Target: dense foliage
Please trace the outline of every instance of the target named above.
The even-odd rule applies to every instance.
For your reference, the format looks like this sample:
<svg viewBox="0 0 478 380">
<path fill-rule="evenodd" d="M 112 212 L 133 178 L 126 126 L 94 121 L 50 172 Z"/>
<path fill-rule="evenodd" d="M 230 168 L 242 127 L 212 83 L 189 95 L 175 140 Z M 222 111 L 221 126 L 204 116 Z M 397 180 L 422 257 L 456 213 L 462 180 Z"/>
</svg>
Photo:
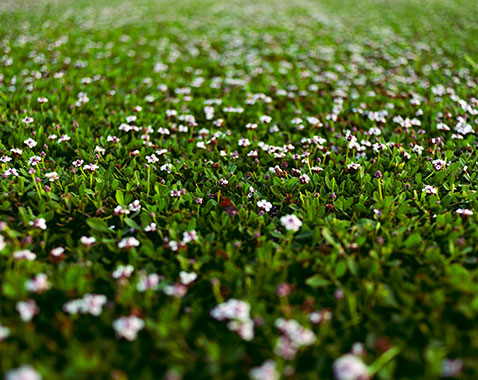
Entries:
<svg viewBox="0 0 478 380">
<path fill-rule="evenodd" d="M 166 1 L 5 1 L 0 6 L 0 373 L 7 379 L 190 379 L 315 380 L 478 378 L 478 201 L 477 197 L 478 57 L 478 8 L 475 1 L 300 0 L 275 2 L 188 0 Z"/>
</svg>

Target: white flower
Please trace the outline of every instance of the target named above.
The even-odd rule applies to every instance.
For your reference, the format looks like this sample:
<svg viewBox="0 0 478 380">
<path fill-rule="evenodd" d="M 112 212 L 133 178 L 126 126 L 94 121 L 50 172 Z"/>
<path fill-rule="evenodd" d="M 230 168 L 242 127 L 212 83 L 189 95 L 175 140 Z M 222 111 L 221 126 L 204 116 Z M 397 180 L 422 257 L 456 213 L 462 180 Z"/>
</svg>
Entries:
<svg viewBox="0 0 478 380">
<path fill-rule="evenodd" d="M 80 241 L 84 246 L 88 246 L 92 245 L 96 242 L 96 238 L 94 237 L 81 236 Z"/>
<path fill-rule="evenodd" d="M 193 272 L 189 273 L 184 271 L 181 271 L 179 274 L 180 278 L 180 282 L 184 285 L 188 285 L 195 281 L 197 277 L 197 274 Z"/>
<path fill-rule="evenodd" d="M 32 261 L 36 259 L 36 254 L 35 254 L 29 250 L 22 250 L 14 252 L 13 257 L 16 259 L 24 259 Z"/>
<path fill-rule="evenodd" d="M 127 237 L 129 238 L 124 238 L 119 242 L 117 246 L 121 249 L 124 248 L 128 249 L 129 248 L 136 247 L 140 245 L 140 243 L 136 238 L 132 237 Z"/>
<path fill-rule="evenodd" d="M 294 231 L 294 232 L 298 231 L 301 227 L 302 226 L 302 222 L 296 215 L 292 214 L 281 217 L 280 221 L 283 226 L 284 226 L 286 230 Z"/>
<path fill-rule="evenodd" d="M 107 300 L 106 296 L 101 294 L 85 294 L 82 298 L 69 301 L 63 305 L 63 310 L 70 314 L 75 314 L 80 313 L 84 314 L 88 313 L 94 316 L 98 316 L 102 314 L 102 309 Z"/>
<path fill-rule="evenodd" d="M 434 187 L 429 185 L 424 185 L 424 186 L 422 191 L 426 192 L 427 195 L 437 194 L 437 188 Z"/>
<path fill-rule="evenodd" d="M 142 273 L 136 287 L 138 291 L 143 292 L 144 292 L 148 290 L 156 290 L 161 279 L 161 278 L 162 277 L 157 274 L 153 273 L 148 275 L 146 275 Z"/>
<path fill-rule="evenodd" d="M 31 299 L 28 300 L 22 303 L 22 301 L 17 303 L 16 306 L 16 310 L 19 312 L 21 320 L 25 322 L 29 322 L 39 311 L 39 309 L 35 301 Z"/>
<path fill-rule="evenodd" d="M 265 200 L 261 200 L 257 202 L 257 207 L 265 211 L 265 212 L 269 212 L 272 208 L 272 204 L 269 202 Z"/>
<path fill-rule="evenodd" d="M 31 138 L 28 138 L 28 139 L 24 141 L 25 145 L 26 145 L 30 148 L 32 148 L 36 146 L 37 144 L 37 142 Z"/>
<path fill-rule="evenodd" d="M 136 316 L 130 316 L 126 317 L 122 317 L 117 319 L 113 322 L 113 327 L 118 337 L 123 337 L 128 340 L 131 341 L 135 340 L 139 331 L 144 328 L 144 321 Z"/>
<path fill-rule="evenodd" d="M 65 249 L 62 247 L 57 247 L 51 250 L 52 257 L 53 256 L 57 257 L 62 255 L 64 253 Z"/>
<path fill-rule="evenodd" d="M 32 221 L 29 224 L 33 226 L 42 230 L 46 230 L 47 228 L 46 222 L 44 218 L 39 218 Z"/>
<path fill-rule="evenodd" d="M 457 214 L 466 216 L 470 216 L 474 214 L 472 210 L 461 208 L 457 209 L 456 212 Z"/>
<path fill-rule="evenodd" d="M 115 279 L 125 278 L 129 278 L 133 272 L 134 271 L 134 267 L 132 265 L 128 265 L 124 266 L 123 265 L 119 265 L 112 274 L 112 277 Z"/>
<path fill-rule="evenodd" d="M 46 173 L 45 176 L 46 177 L 48 178 L 50 182 L 52 182 L 59 179 L 60 178 L 57 172 L 53 172 L 49 173 Z"/>
<path fill-rule="evenodd" d="M 8 338 L 10 334 L 10 329 L 8 327 L 2 326 L 0 323 L 0 342 Z"/>
<path fill-rule="evenodd" d="M 129 204 L 128 206 L 129 210 L 133 211 L 133 212 L 141 210 L 140 200 L 136 200 L 135 201 Z"/>
<path fill-rule="evenodd" d="M 350 354 L 346 354 L 335 361 L 333 365 L 334 373 L 336 380 L 364 380 L 368 379 L 368 369 L 365 363 L 358 357 L 354 355 Z"/>
<path fill-rule="evenodd" d="M 41 293 L 49 289 L 50 286 L 47 275 L 43 273 L 41 273 L 37 275 L 32 280 L 28 280 L 25 285 L 26 289 L 31 292 L 37 293 Z"/>
<path fill-rule="evenodd" d="M 216 319 L 221 321 L 228 320 L 227 326 L 229 330 L 237 333 L 243 340 L 249 341 L 254 338 L 254 324 L 250 316 L 250 306 L 248 303 L 241 300 L 231 299 L 226 302 L 218 305 L 210 312 L 211 316 Z"/>
<path fill-rule="evenodd" d="M 280 380 L 280 375 L 277 369 L 276 363 L 271 360 L 266 360 L 260 367 L 256 367 L 252 368 L 249 372 L 249 376 L 251 380 Z"/>
<path fill-rule="evenodd" d="M 6 374 L 5 380 L 41 380 L 42 376 L 37 372 L 29 365 L 23 365 L 18 368 L 8 371 Z"/>
</svg>

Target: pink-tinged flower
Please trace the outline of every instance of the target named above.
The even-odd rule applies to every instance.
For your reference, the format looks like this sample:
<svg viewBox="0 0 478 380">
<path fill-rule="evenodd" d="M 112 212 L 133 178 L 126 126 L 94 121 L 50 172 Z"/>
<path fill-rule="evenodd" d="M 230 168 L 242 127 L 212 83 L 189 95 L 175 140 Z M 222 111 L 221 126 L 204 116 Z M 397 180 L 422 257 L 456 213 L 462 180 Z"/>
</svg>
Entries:
<svg viewBox="0 0 478 380">
<path fill-rule="evenodd" d="M 26 250 L 21 250 L 14 252 L 13 257 L 18 260 L 24 259 L 27 260 L 32 261 L 36 259 L 36 254 L 30 251 L 30 250 L 24 249 Z"/>
<path fill-rule="evenodd" d="M 456 210 L 456 213 L 459 215 L 468 216 L 472 216 L 474 214 L 472 210 L 461 208 L 460 208 Z"/>
<path fill-rule="evenodd" d="M 37 156 L 33 156 L 29 158 L 29 161 L 28 161 L 31 166 L 35 166 L 41 162 L 41 157 Z"/>
<path fill-rule="evenodd" d="M 50 173 L 46 173 L 45 176 L 50 182 L 54 182 L 55 180 L 59 180 L 60 178 L 57 172 L 52 172 Z"/>
<path fill-rule="evenodd" d="M 335 361 L 333 365 L 334 373 L 336 380 L 366 380 L 369 378 L 368 373 L 368 369 L 365 363 L 358 356 L 351 354 L 346 354 Z"/>
<path fill-rule="evenodd" d="M 191 241 L 195 241 L 198 240 L 198 236 L 195 230 L 190 230 L 192 231 L 185 231 L 183 234 L 182 244 L 187 244 L 191 242 Z"/>
<path fill-rule="evenodd" d="M 5 163 L 7 163 L 11 161 L 12 159 L 11 157 L 7 156 L 3 156 L 1 157 L 0 158 L 0 162 Z"/>
<path fill-rule="evenodd" d="M 219 185 L 226 187 L 228 184 L 229 183 L 228 180 L 224 179 L 220 178 L 222 179 L 219 179 Z"/>
<path fill-rule="evenodd" d="M 281 297 L 285 297 L 289 295 L 292 291 L 292 286 L 288 283 L 282 283 L 277 286 L 276 291 L 277 296 Z"/>
<path fill-rule="evenodd" d="M 144 328 L 144 321 L 136 316 L 132 315 L 133 316 L 123 317 L 116 319 L 113 323 L 113 327 L 116 333 L 119 338 L 124 338 L 130 341 L 135 340 L 139 331 Z"/>
<path fill-rule="evenodd" d="M 267 115 L 264 115 L 260 117 L 260 119 L 261 123 L 268 124 L 272 121 L 272 118 L 271 117 Z"/>
<path fill-rule="evenodd" d="M 181 196 L 181 192 L 180 191 L 175 189 L 176 190 L 172 190 L 170 193 L 170 196 L 174 198 L 179 198 Z"/>
<path fill-rule="evenodd" d="M 95 164 L 87 164 L 83 166 L 83 170 L 87 171 L 94 172 L 99 168 L 99 166 Z"/>
<path fill-rule="evenodd" d="M 159 158 L 154 154 L 153 154 L 149 156 L 146 156 L 145 159 L 146 159 L 148 163 L 153 164 L 159 162 Z"/>
<path fill-rule="evenodd" d="M 63 143 L 63 142 L 71 140 L 71 138 L 67 135 L 63 135 L 58 139 L 58 143 Z"/>
<path fill-rule="evenodd" d="M 53 249 L 52 248 L 51 252 L 50 252 L 52 256 L 57 257 L 61 256 L 65 251 L 66 250 L 62 247 L 57 247 Z"/>
<path fill-rule="evenodd" d="M 147 226 L 145 227 L 144 231 L 147 232 L 153 232 L 157 231 L 157 227 L 156 223 L 153 222 L 151 223 Z"/>
<path fill-rule="evenodd" d="M 251 380 L 280 380 L 280 374 L 277 369 L 277 366 L 275 362 L 271 360 L 266 360 L 260 367 L 256 367 L 252 368 L 249 372 L 249 376 Z"/>
<path fill-rule="evenodd" d="M 444 160 L 436 159 L 438 160 L 434 160 L 432 163 L 435 170 L 439 171 L 443 169 L 445 167 L 446 163 Z"/>
<path fill-rule="evenodd" d="M 310 181 L 310 177 L 306 174 L 304 174 L 299 177 L 299 181 L 303 184 L 308 184 Z"/>
<path fill-rule="evenodd" d="M 294 231 L 294 232 L 298 231 L 301 227 L 302 226 L 302 222 L 296 215 L 292 214 L 281 217 L 280 221 L 283 226 L 284 226 L 286 230 Z"/>
<path fill-rule="evenodd" d="M 163 289 L 163 293 L 169 296 L 173 296 L 177 298 L 181 298 L 184 297 L 188 290 L 188 288 L 184 285 L 180 283 L 174 283 L 174 284 L 166 286 Z"/>
<path fill-rule="evenodd" d="M 28 146 L 30 148 L 32 148 L 36 146 L 37 144 L 37 142 L 31 138 L 28 138 L 28 139 L 24 141 L 24 144 Z"/>
<path fill-rule="evenodd" d="M 82 166 L 84 162 L 84 161 L 85 160 L 79 159 L 74 161 L 73 160 L 72 165 L 77 168 Z"/>
<path fill-rule="evenodd" d="M 148 290 L 156 290 L 159 284 L 159 283 L 163 278 L 164 277 L 154 273 L 147 275 L 145 273 L 141 273 L 136 287 L 138 291 L 143 292 L 147 291 Z"/>
<path fill-rule="evenodd" d="M 181 271 L 179 274 L 181 284 L 188 286 L 189 285 L 194 282 L 197 278 L 197 274 L 193 272 L 187 273 L 189 272 Z"/>
<path fill-rule="evenodd" d="M 45 97 L 39 97 L 38 96 L 37 101 L 39 104 L 43 104 L 48 102 L 48 99 Z"/>
<path fill-rule="evenodd" d="M 460 377 L 460 376 L 462 372 L 463 365 L 463 361 L 461 359 L 457 359 L 453 360 L 447 358 L 443 360 L 442 364 L 441 373 L 441 377 L 447 378 Z"/>
<path fill-rule="evenodd" d="M 2 326 L 0 323 L 0 342 L 5 340 L 9 337 L 10 333 L 10 329 L 8 327 Z"/>
<path fill-rule="evenodd" d="M 31 117 L 24 117 L 26 118 L 22 119 L 22 122 L 26 124 L 30 124 L 33 123 L 34 119 Z"/>
<path fill-rule="evenodd" d="M 113 212 L 114 215 L 127 215 L 131 212 L 129 210 L 119 205 L 117 206 L 116 206 Z"/>
<path fill-rule="evenodd" d="M 18 368 L 8 371 L 6 374 L 5 380 L 42 380 L 42 376 L 29 365 L 23 365 Z"/>
<path fill-rule="evenodd" d="M 257 202 L 257 207 L 260 209 L 266 211 L 264 212 L 269 212 L 272 208 L 272 204 L 269 202 L 265 200 L 261 200 Z"/>
<path fill-rule="evenodd" d="M 134 267 L 132 265 L 128 265 L 124 266 L 123 265 L 119 265 L 112 274 L 112 277 L 115 279 L 125 278 L 129 278 L 133 272 L 134 271 Z"/>
<path fill-rule="evenodd" d="M 199 197 L 197 197 L 195 201 L 197 205 L 198 203 L 198 205 L 202 204 L 203 200 L 203 198 Z"/>
<path fill-rule="evenodd" d="M 282 335 L 277 342 L 274 352 L 280 356 L 287 360 L 292 360 L 300 347 L 312 345 L 316 340 L 314 333 L 310 330 L 302 326 L 295 320 L 287 320 L 280 318 L 275 321 L 275 326 L 281 331 Z"/>
<path fill-rule="evenodd" d="M 29 222 L 29 225 L 33 226 L 42 230 L 46 230 L 47 228 L 46 222 L 44 218 L 38 218 L 33 221 Z"/>
<path fill-rule="evenodd" d="M 238 334 L 243 340 L 249 341 L 254 338 L 254 324 L 250 316 L 250 304 L 244 301 L 235 299 L 231 299 L 226 302 L 218 305 L 210 312 L 211 316 L 216 319 L 222 321 L 228 321 L 227 325 L 228 329 Z"/>
<path fill-rule="evenodd" d="M 16 310 L 19 312 L 21 320 L 25 322 L 29 322 L 35 315 L 39 313 L 39 309 L 35 301 L 31 299 L 28 300 L 24 302 L 23 301 L 16 303 Z"/>
<path fill-rule="evenodd" d="M 83 236 L 80 238 L 80 242 L 85 246 L 90 246 L 94 244 L 96 242 L 96 238 L 95 237 L 91 237 Z"/>
<path fill-rule="evenodd" d="M 133 211 L 134 212 L 141 210 L 140 200 L 136 200 L 135 201 L 129 204 L 128 206 L 129 210 Z"/>
<path fill-rule="evenodd" d="M 79 314 L 77 313 L 86 314 L 90 314 L 94 316 L 98 316 L 101 315 L 103 306 L 106 304 L 107 300 L 106 296 L 101 294 L 85 294 L 82 298 L 69 301 L 63 305 L 63 310 L 70 314 Z"/>
<path fill-rule="evenodd" d="M 41 293 L 49 289 L 50 286 L 47 275 L 43 273 L 40 273 L 35 276 L 33 280 L 28 280 L 25 285 L 26 289 L 31 292 L 37 293 Z"/>
<path fill-rule="evenodd" d="M 238 142 L 238 145 L 242 147 L 246 147 L 250 145 L 250 143 L 249 139 L 245 138 L 240 138 Z"/>
<path fill-rule="evenodd" d="M 2 178 L 5 178 L 13 175 L 14 176 L 19 176 L 19 174 L 17 170 L 13 168 L 9 169 L 6 169 L 2 175 Z"/>
<path fill-rule="evenodd" d="M 433 195 L 437 194 L 437 188 L 429 185 L 424 185 L 423 189 L 422 191 L 426 192 L 427 195 Z"/>
<path fill-rule="evenodd" d="M 0 235 L 0 251 L 2 251 L 6 246 L 5 239 L 3 235 Z"/>
<path fill-rule="evenodd" d="M 117 244 L 118 248 L 123 249 L 123 248 L 128 249 L 134 247 L 136 247 L 140 245 L 140 243 L 136 238 L 132 237 L 127 237 L 129 238 L 124 238 Z"/>
<path fill-rule="evenodd" d="M 21 149 L 17 148 L 14 148 L 10 149 L 10 153 L 11 152 L 14 154 L 18 155 L 22 155 L 23 151 Z"/>
<path fill-rule="evenodd" d="M 97 146 L 95 148 L 95 152 L 102 154 L 106 153 L 105 152 L 105 149 L 103 147 Z"/>
<path fill-rule="evenodd" d="M 327 310 L 318 310 L 320 311 L 315 311 L 310 313 L 308 316 L 309 321 L 314 324 L 318 324 L 331 320 L 332 316 L 331 312 Z"/>
</svg>

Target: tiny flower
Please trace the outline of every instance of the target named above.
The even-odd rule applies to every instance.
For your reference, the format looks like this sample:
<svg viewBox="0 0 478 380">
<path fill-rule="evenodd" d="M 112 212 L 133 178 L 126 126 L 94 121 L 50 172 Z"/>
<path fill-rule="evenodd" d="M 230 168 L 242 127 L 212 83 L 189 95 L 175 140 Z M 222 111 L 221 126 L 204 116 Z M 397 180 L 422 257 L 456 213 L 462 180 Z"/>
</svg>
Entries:
<svg viewBox="0 0 478 380">
<path fill-rule="evenodd" d="M 37 144 L 37 142 L 31 138 L 28 138 L 28 139 L 24 141 L 25 145 L 26 145 L 30 148 L 32 148 L 36 146 Z"/>
<path fill-rule="evenodd" d="M 180 278 L 180 282 L 184 285 L 189 285 L 196 280 L 197 276 L 197 274 L 193 272 L 189 273 L 184 271 L 181 271 L 179 274 Z"/>
<path fill-rule="evenodd" d="M 46 222 L 44 218 L 39 218 L 32 221 L 29 224 L 33 226 L 42 230 L 46 230 L 47 228 Z"/>
<path fill-rule="evenodd" d="M 41 293 L 49 289 L 50 286 L 47 275 L 43 273 L 41 273 L 37 275 L 36 274 L 35 278 L 26 282 L 25 286 L 28 291 L 36 293 Z"/>
<path fill-rule="evenodd" d="M 48 178 L 50 182 L 52 182 L 59 179 L 60 178 L 57 172 L 53 172 L 49 173 L 46 173 L 45 176 L 46 177 Z"/>
<path fill-rule="evenodd" d="M 36 254 L 32 252 L 29 250 L 22 250 L 14 252 L 13 257 L 18 260 L 24 259 L 27 260 L 32 261 L 36 259 Z"/>
<path fill-rule="evenodd" d="M 80 242 L 85 246 L 90 246 L 94 244 L 96 242 L 96 238 L 95 237 L 91 237 L 83 236 L 80 238 Z"/>
<path fill-rule="evenodd" d="M 276 363 L 271 360 L 266 360 L 260 367 L 256 367 L 252 368 L 249 372 L 249 376 L 251 380 L 280 380 L 280 375 L 277 369 Z"/>
<path fill-rule="evenodd" d="M 147 232 L 153 232 L 157 231 L 157 227 L 156 223 L 153 222 L 151 223 L 147 226 L 145 227 L 144 231 Z"/>
<path fill-rule="evenodd" d="M 21 320 L 25 322 L 29 322 L 39 311 L 39 309 L 35 301 L 31 299 L 28 300 L 22 303 L 22 301 L 17 303 L 16 306 L 16 310 L 19 312 Z"/>
<path fill-rule="evenodd" d="M 61 256 L 65 251 L 66 250 L 62 247 L 57 247 L 53 249 L 52 248 L 51 252 L 50 252 L 52 256 L 57 257 Z"/>
<path fill-rule="evenodd" d="M 286 230 L 294 231 L 294 232 L 298 231 L 301 227 L 302 226 L 302 222 L 296 215 L 292 214 L 281 217 L 280 221 L 283 226 L 284 226 Z"/>
<path fill-rule="evenodd" d="M 129 238 L 124 238 L 117 244 L 118 248 L 123 249 L 123 248 L 128 249 L 134 247 L 136 247 L 140 245 L 140 243 L 136 238 L 132 237 L 127 237 Z"/>
<path fill-rule="evenodd" d="M 133 211 L 133 212 L 141 210 L 140 200 L 136 200 L 135 201 L 129 204 L 128 206 L 129 210 Z"/>
<path fill-rule="evenodd" d="M 335 361 L 333 365 L 334 373 L 336 380 L 368 380 L 368 368 L 359 357 L 352 354 L 346 354 Z"/>
<path fill-rule="evenodd" d="M 115 279 L 125 278 L 129 278 L 133 272 L 134 271 L 134 267 L 132 265 L 128 265 L 124 266 L 123 265 L 119 265 L 112 274 L 112 277 Z"/>
<path fill-rule="evenodd" d="M 272 208 L 272 204 L 269 202 L 265 200 L 261 200 L 257 202 L 257 207 L 265 211 L 265 212 L 269 212 Z"/>
<path fill-rule="evenodd" d="M 426 192 L 427 195 L 437 194 L 437 188 L 434 187 L 429 185 L 424 185 L 424 186 L 422 191 Z"/>
<path fill-rule="evenodd" d="M 136 316 L 132 315 L 133 316 L 123 317 L 116 319 L 113 323 L 113 327 L 116 333 L 119 338 L 124 338 L 130 341 L 135 340 L 139 331 L 144 328 L 144 321 Z"/>
<path fill-rule="evenodd" d="M 0 324 L 0 342 L 3 341 L 9 337 L 10 333 L 10 329 Z"/>
<path fill-rule="evenodd" d="M 6 374 L 5 380 L 42 380 L 42 376 L 29 365 L 23 365 L 18 368 L 8 371 Z"/>
</svg>

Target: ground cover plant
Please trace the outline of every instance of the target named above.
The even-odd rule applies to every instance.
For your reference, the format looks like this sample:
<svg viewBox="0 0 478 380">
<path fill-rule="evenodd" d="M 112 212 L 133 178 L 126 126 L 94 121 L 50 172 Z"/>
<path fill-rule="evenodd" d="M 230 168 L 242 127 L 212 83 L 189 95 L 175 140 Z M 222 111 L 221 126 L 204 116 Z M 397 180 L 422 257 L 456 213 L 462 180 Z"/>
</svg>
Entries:
<svg viewBox="0 0 478 380">
<path fill-rule="evenodd" d="M 478 378 L 477 144 L 475 135 L 478 122 L 478 8 L 476 1 L 400 0 L 251 2 L 198 0 L 156 1 L 4 1 L 0 5 L 0 375 L 6 379 L 166 379 L 337 380 Z"/>
</svg>

